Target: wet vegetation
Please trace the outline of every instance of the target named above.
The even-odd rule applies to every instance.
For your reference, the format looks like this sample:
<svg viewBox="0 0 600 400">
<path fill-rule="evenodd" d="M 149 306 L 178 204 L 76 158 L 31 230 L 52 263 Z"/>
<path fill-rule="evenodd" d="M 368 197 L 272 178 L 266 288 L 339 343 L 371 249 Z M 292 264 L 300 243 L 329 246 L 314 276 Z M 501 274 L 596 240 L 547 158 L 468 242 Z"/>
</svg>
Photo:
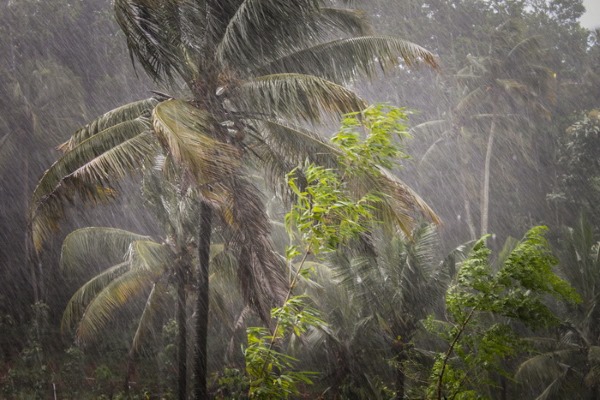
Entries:
<svg viewBox="0 0 600 400">
<path fill-rule="evenodd" d="M 363 0 L 58 0 L 50 2 L 0 0 L 0 274 L 0 397 L 8 399 L 481 399 L 595 399 L 600 397 L 600 207 L 600 33 L 578 23 L 584 11 L 582 0 Z"/>
</svg>

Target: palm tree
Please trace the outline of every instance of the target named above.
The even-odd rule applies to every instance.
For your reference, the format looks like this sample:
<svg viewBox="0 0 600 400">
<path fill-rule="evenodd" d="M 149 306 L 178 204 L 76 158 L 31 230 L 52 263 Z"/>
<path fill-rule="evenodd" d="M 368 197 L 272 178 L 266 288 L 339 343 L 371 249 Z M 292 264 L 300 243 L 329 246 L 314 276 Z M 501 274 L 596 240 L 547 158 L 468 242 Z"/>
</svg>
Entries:
<svg viewBox="0 0 600 400">
<path fill-rule="evenodd" d="M 196 185 L 202 200 L 199 219 L 198 248 L 199 256 L 197 324 L 196 398 L 206 398 L 206 325 L 208 309 L 208 252 L 213 212 L 225 221 L 239 250 L 239 276 L 246 299 L 265 320 L 269 319 L 268 311 L 284 293 L 279 260 L 272 250 L 268 237 L 269 225 L 256 190 L 244 177 L 242 161 L 263 167 L 278 182 L 296 161 L 308 158 L 322 162 L 333 162 L 335 152 L 315 134 L 300 125 L 306 122 L 319 122 L 325 114 L 333 115 L 359 110 L 364 107 L 363 101 L 340 84 L 350 82 L 359 75 L 373 76 L 380 66 L 384 71 L 397 65 L 399 58 L 409 65 L 422 61 L 432 66 L 436 64 L 433 55 L 417 45 L 396 38 L 364 35 L 370 31 L 361 14 L 351 10 L 326 7 L 324 1 L 247 0 L 203 1 L 116 0 L 114 4 L 118 22 L 125 34 L 131 55 L 154 80 L 167 83 L 182 83 L 188 90 L 188 101 L 163 95 L 124 106 L 106 114 L 77 132 L 62 147 L 65 154 L 44 174 L 34 194 L 31 215 L 34 243 L 38 250 L 64 214 L 64 203 L 77 195 L 85 202 L 93 203 L 110 199 L 115 193 L 109 186 L 130 171 L 150 161 L 161 148 L 169 160 L 182 168 L 182 180 Z M 383 174 L 373 181 L 385 183 L 391 196 L 386 208 L 409 230 L 413 208 L 433 215 L 432 211 L 407 187 L 389 175 Z"/>
<path fill-rule="evenodd" d="M 114 312 L 130 304 L 132 300 L 143 295 L 148 296 L 129 352 L 126 385 L 127 391 L 134 358 L 146 333 L 154 322 L 156 313 L 168 303 L 169 287 L 175 284 L 177 297 L 179 399 L 186 399 L 187 376 L 186 291 L 193 261 L 194 238 L 192 224 L 198 207 L 195 193 L 190 189 L 183 193 L 170 183 L 153 175 L 146 175 L 143 185 L 146 203 L 153 210 L 156 217 L 166 229 L 166 237 L 159 243 L 150 237 L 115 228 L 95 227 L 79 229 L 69 234 L 64 240 L 61 255 L 61 267 L 71 273 L 77 268 L 87 267 L 90 259 L 98 263 L 101 259 L 110 265 L 78 289 L 68 302 L 63 316 L 62 327 L 64 332 L 76 322 L 77 326 L 75 335 L 76 341 L 83 344 L 98 338 L 102 328 L 115 317 Z"/>
<path fill-rule="evenodd" d="M 416 352 L 410 351 L 421 322 L 442 298 L 445 288 L 466 245 L 460 246 L 440 263 L 435 261 L 438 246 L 437 233 L 434 225 L 421 223 L 408 235 L 400 231 L 374 239 L 374 252 L 366 256 L 364 251 L 353 251 L 349 254 L 340 252 L 330 260 L 331 267 L 320 266 L 316 288 L 309 288 L 320 308 L 327 311 L 330 331 L 326 332 L 327 350 L 321 353 L 330 354 L 336 366 L 330 378 L 331 390 L 338 390 L 342 385 L 357 391 L 356 396 L 378 398 L 376 379 L 378 372 L 384 376 L 390 372 L 389 365 L 393 365 L 392 377 L 397 400 L 405 398 L 408 364 Z M 376 360 L 394 360 L 383 368 Z M 379 356 L 373 356 L 377 349 L 383 351 Z M 338 367 L 344 364 L 344 370 Z M 370 351 L 365 353 L 367 347 Z"/>
<path fill-rule="evenodd" d="M 498 27 L 493 37 L 493 44 L 489 54 L 484 57 L 467 56 L 469 65 L 458 72 L 457 78 L 462 84 L 465 91 L 454 111 L 457 121 L 464 121 L 457 129 L 463 131 L 469 124 L 479 129 L 484 121 L 489 121 L 489 131 L 485 148 L 485 157 L 480 194 L 480 234 L 488 234 L 489 222 L 490 176 L 493 149 L 499 129 L 504 128 L 504 132 L 518 131 L 515 125 L 523 129 L 523 121 L 532 118 L 550 118 L 549 106 L 554 99 L 554 82 L 555 74 L 545 66 L 537 64 L 543 56 L 538 37 L 522 37 L 522 30 L 517 20 L 512 19 Z M 519 135 L 507 135 L 507 141 L 514 141 Z"/>
</svg>

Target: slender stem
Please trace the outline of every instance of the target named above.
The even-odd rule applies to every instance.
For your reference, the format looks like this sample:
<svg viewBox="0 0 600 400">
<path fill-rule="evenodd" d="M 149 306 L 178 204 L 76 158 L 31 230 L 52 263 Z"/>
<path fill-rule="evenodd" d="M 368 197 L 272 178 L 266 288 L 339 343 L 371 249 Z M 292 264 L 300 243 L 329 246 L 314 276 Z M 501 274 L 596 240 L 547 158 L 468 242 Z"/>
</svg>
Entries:
<svg viewBox="0 0 600 400">
<path fill-rule="evenodd" d="M 474 314 L 475 308 L 472 308 L 466 319 L 463 322 L 457 334 L 451 344 L 444 357 L 442 367 L 438 377 L 437 392 L 437 399 L 440 400 L 442 399 L 442 394 L 443 378 L 448 361 L 457 343 L 465 329 L 466 326 Z"/>
<path fill-rule="evenodd" d="M 292 291 L 296 284 L 301 271 L 310 252 L 311 246 L 309 245 L 305 252 L 298 269 L 295 274 L 290 285 L 286 296 L 282 304 L 285 305 L 291 296 Z M 268 349 L 267 356 L 271 351 L 273 346 L 278 336 L 276 336 L 280 323 L 279 317 L 276 322 Z M 261 369 L 261 376 L 265 372 L 268 362 L 268 358 L 266 358 Z"/>
</svg>

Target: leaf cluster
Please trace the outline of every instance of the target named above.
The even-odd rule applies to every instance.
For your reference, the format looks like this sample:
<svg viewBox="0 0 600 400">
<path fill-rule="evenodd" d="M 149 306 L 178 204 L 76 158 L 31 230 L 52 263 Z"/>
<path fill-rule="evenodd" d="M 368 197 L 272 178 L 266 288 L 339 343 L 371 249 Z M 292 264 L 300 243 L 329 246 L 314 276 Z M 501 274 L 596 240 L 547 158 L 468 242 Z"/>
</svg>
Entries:
<svg viewBox="0 0 600 400">
<path fill-rule="evenodd" d="M 474 387 L 487 379 L 493 373 L 505 374 L 501 364 L 522 346 L 521 341 L 513 329 L 512 323 L 519 322 L 534 330 L 558 324 L 559 319 L 545 303 L 545 297 L 549 295 L 559 301 L 574 303 L 582 301 L 576 291 L 565 281 L 552 271 L 558 262 L 552 254 L 550 246 L 544 235 L 548 228 L 539 226 L 531 229 L 512 251 L 495 273 L 490 259 L 491 251 L 485 244 L 486 236 L 477 241 L 469 257 L 461 266 L 454 285 L 447 290 L 446 305 L 452 323 L 441 329 L 430 320 L 426 325 L 430 330 L 437 330 L 439 335 L 450 343 L 447 352 L 438 356 L 432 372 L 431 393 L 461 393 L 468 398 L 478 398 L 468 387 Z"/>
</svg>

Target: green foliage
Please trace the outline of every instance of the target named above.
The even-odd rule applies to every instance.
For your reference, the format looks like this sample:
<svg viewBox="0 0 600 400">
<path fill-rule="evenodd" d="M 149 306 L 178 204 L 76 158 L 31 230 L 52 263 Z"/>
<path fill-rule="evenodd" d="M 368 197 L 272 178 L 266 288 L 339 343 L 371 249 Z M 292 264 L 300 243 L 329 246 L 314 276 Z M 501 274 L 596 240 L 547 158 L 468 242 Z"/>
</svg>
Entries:
<svg viewBox="0 0 600 400">
<path fill-rule="evenodd" d="M 283 306 L 272 310 L 271 315 L 276 324 L 272 332 L 264 328 L 248 328 L 248 346 L 245 350 L 246 372 L 250 380 L 250 398 L 285 398 L 298 393 L 299 384 L 312 384 L 310 377 L 315 373 L 304 371 L 293 371 L 296 359 L 273 348 L 276 343 L 279 347 L 285 338 L 293 336 L 299 337 L 310 329 L 322 328 L 326 325 L 315 309 L 306 305 L 306 296 L 290 296 L 299 276 L 307 276 L 304 264 L 309 254 L 319 255 L 333 251 L 369 230 L 374 223 L 373 205 L 380 201 L 383 195 L 370 190 L 357 199 L 352 196 L 351 186 L 353 179 L 366 175 L 376 175 L 382 167 L 391 168 L 398 157 L 405 156 L 394 141 L 395 136 L 407 136 L 404 124 L 406 113 L 400 108 L 378 105 L 359 112 L 345 115 L 340 130 L 331 140 L 338 150 L 337 168 L 326 168 L 307 161 L 287 174 L 288 185 L 297 198 L 285 218 L 286 227 L 293 242 L 295 229 L 299 232 L 301 244 L 305 247 L 302 253 L 294 244 L 287 249 L 286 257 L 290 263 L 298 256 L 303 257 L 290 284 L 290 290 Z"/>
<path fill-rule="evenodd" d="M 336 250 L 340 245 L 368 230 L 376 220 L 374 214 L 374 205 L 382 200 L 383 194 L 371 189 L 358 199 L 353 197 L 351 188 L 357 178 L 367 175 L 377 175 L 381 167 L 390 168 L 394 166 L 398 158 L 407 157 L 394 138 L 408 137 L 404 123 L 407 118 L 406 112 L 401 108 L 384 105 L 374 105 L 360 112 L 346 114 L 343 118 L 340 131 L 332 137 L 331 142 L 339 149 L 337 168 L 326 168 L 307 161 L 303 165 L 292 170 L 287 176 L 288 185 L 296 196 L 296 200 L 285 220 L 288 233 L 296 229 L 301 233 L 301 240 L 313 254 Z M 287 256 L 298 254 L 291 252 Z M 300 184 L 301 179 L 305 187 Z"/>
<path fill-rule="evenodd" d="M 377 196 L 370 194 L 364 196 L 357 201 L 353 201 L 345 189 L 346 185 L 341 180 L 335 170 L 322 167 L 307 162 L 301 170 L 295 168 L 288 176 L 288 185 L 296 195 L 297 199 L 291 210 L 286 216 L 286 226 L 290 232 L 294 226 L 301 234 L 301 241 L 315 254 L 334 250 L 342 243 L 365 231 L 368 225 L 373 218 L 371 203 L 378 200 Z M 301 172 L 309 183 L 302 192 L 297 185 L 295 175 Z"/>
<path fill-rule="evenodd" d="M 381 167 L 391 168 L 397 163 L 399 159 L 408 157 L 393 139 L 402 139 L 410 137 L 405 124 L 409 116 L 405 109 L 382 104 L 378 104 L 369 107 L 361 112 L 357 112 L 346 114 L 343 119 L 340 131 L 330 140 L 339 147 L 342 152 L 339 160 L 344 170 L 370 172 L 374 172 Z"/>
<path fill-rule="evenodd" d="M 521 343 L 512 326 L 511 322 L 521 322 L 533 330 L 558 324 L 559 320 L 544 302 L 545 295 L 549 295 L 560 301 L 571 303 L 579 303 L 580 297 L 570 285 L 553 272 L 557 262 L 544 235 L 547 227 L 533 227 L 518 244 L 495 273 L 490 260 L 491 251 L 485 245 L 486 235 L 476 243 L 469 257 L 461 266 L 454 285 L 447 290 L 446 305 L 451 321 L 450 325 L 435 324 L 430 318 L 425 325 L 430 331 L 434 331 L 449 343 L 448 351 L 438 356 L 433 367 L 428 395 L 439 399 L 443 396 L 461 398 L 477 398 L 482 394 L 474 389 L 484 383 L 492 386 L 494 376 L 505 374 L 502 364 L 520 349 Z"/>
<path fill-rule="evenodd" d="M 293 371 L 297 359 L 274 349 L 274 345 L 280 346 L 284 338 L 293 335 L 299 337 L 309 329 L 326 325 L 320 318 L 318 311 L 306 305 L 306 296 L 293 296 L 288 299 L 283 306 L 272 310 L 272 317 L 278 321 L 273 333 L 264 328 L 251 328 L 247 329 L 248 346 L 244 352 L 246 363 L 246 373 L 250 381 L 249 396 L 256 399 L 282 399 L 299 393 L 299 384 L 312 384 L 311 377 L 317 373 L 306 371 Z"/>
</svg>

